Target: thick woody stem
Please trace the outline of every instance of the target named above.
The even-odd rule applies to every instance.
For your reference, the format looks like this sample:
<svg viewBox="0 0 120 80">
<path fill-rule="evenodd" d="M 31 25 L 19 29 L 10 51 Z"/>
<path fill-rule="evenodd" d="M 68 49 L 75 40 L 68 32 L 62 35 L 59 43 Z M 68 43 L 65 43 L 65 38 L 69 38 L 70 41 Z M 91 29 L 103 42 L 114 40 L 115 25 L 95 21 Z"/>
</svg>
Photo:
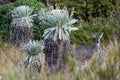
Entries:
<svg viewBox="0 0 120 80">
<path fill-rule="evenodd" d="M 55 41 L 48 39 L 50 40 L 46 40 L 44 41 L 45 43 L 44 51 L 45 55 L 46 67 L 49 69 L 53 70 L 53 65 L 55 70 L 57 68 L 62 68 L 64 64 L 64 56 L 67 52 L 68 49 L 70 45 L 71 44 L 67 45 L 69 42 L 64 42 L 59 40 L 55 42 Z"/>
<path fill-rule="evenodd" d="M 16 46 L 20 46 L 21 43 L 25 43 L 32 39 L 33 37 L 32 31 L 32 27 L 12 27 L 11 30 L 12 30 L 11 43 Z"/>
<path fill-rule="evenodd" d="M 27 58 L 24 62 L 25 69 L 29 64 L 30 66 L 30 70 L 35 70 L 36 68 L 39 74 L 41 71 L 41 63 L 38 55 L 31 55 L 28 57 Z"/>
</svg>

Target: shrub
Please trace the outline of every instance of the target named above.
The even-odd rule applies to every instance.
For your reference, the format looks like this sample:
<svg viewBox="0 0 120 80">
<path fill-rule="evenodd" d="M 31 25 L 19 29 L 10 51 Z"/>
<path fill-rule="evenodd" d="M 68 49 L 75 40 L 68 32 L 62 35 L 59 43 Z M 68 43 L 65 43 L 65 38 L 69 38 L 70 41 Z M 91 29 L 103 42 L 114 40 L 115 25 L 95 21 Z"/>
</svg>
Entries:
<svg viewBox="0 0 120 80">
<path fill-rule="evenodd" d="M 11 3 L 1 6 L 0 7 L 0 34 L 3 40 L 5 41 L 9 39 L 10 35 L 10 30 L 12 18 L 11 15 L 11 10 L 14 8 L 13 3 Z"/>
<path fill-rule="evenodd" d="M 78 20 L 78 25 L 81 24 L 82 26 L 83 27 L 78 30 L 79 31 L 73 32 L 71 34 L 71 41 L 72 43 L 81 44 L 87 44 L 91 43 L 92 39 L 91 37 L 91 33 L 98 33 L 98 34 L 102 32 L 104 33 L 104 37 L 102 41 L 107 42 L 110 40 L 108 39 L 113 39 L 113 36 L 117 35 L 120 39 L 119 30 L 120 30 L 119 26 L 120 24 L 118 20 L 119 16 L 120 8 L 120 4 L 117 3 L 120 3 L 118 0 L 117 1 L 109 0 L 91 0 L 93 1 L 89 0 L 61 0 L 57 1 L 59 0 L 54 0 L 54 2 L 56 2 L 61 6 L 67 6 L 69 11 L 72 8 L 70 7 L 75 7 L 75 16 Z"/>
<path fill-rule="evenodd" d="M 86 44 L 91 43 L 92 40 L 91 35 L 92 31 L 94 33 L 99 33 L 103 32 L 104 34 L 103 42 L 108 42 L 108 38 L 113 39 L 113 36 L 116 35 L 120 37 L 120 31 L 119 24 L 120 26 L 119 19 L 120 6 L 119 2 L 120 0 L 115 0 L 117 1 L 112 0 L 108 1 L 109 0 L 99 0 L 101 1 L 95 0 L 85 0 L 87 1 L 81 0 L 51 0 L 49 1 L 54 3 L 56 2 L 61 6 L 63 7 L 65 5 L 67 6 L 69 11 L 71 10 L 71 7 L 75 7 L 75 18 L 79 19 L 78 20 L 77 25 L 81 24 L 83 27 L 78 30 L 79 31 L 73 32 L 71 34 L 71 42 L 73 43 Z M 14 7 L 18 7 L 20 5 L 29 5 L 30 7 L 34 7 L 34 12 L 32 13 L 37 13 L 40 7 L 44 7 L 44 4 L 41 3 L 36 0 L 17 0 L 13 3 L 9 3 L 5 5 L 1 6 L 0 7 L 0 34 L 3 40 L 5 41 L 9 40 L 10 36 L 10 24 L 12 20 L 11 15 L 11 9 L 12 11 Z M 35 19 L 34 17 L 33 29 L 34 29 L 33 33 L 35 41 L 37 38 L 37 40 L 42 39 L 42 35 L 47 27 L 43 27 L 39 25 L 39 21 L 37 17 Z M 111 15 L 112 13 L 112 17 Z"/>
<path fill-rule="evenodd" d="M 66 5 L 68 8 L 69 6 L 69 10 L 71 7 L 75 7 L 76 11 L 75 14 L 76 12 L 76 18 L 79 19 L 81 18 L 88 21 L 91 20 L 89 18 L 90 16 L 95 17 L 106 16 L 104 17 L 110 16 L 110 12 L 114 9 L 117 3 L 119 3 L 119 1 L 107 0 L 73 0 L 75 1 L 71 0 L 61 0 L 57 1 L 59 0 L 53 0 L 62 6 Z"/>
<path fill-rule="evenodd" d="M 120 36 L 117 34 L 119 29 L 118 30 L 119 23 L 115 24 L 117 25 L 112 25 L 116 23 L 116 20 L 112 19 L 111 20 L 109 16 L 109 18 L 104 18 L 100 17 L 98 18 L 93 18 L 93 22 L 89 23 L 91 22 L 86 22 L 82 20 L 81 19 L 81 24 L 82 26 L 78 31 L 74 32 L 71 33 L 71 41 L 72 43 L 81 44 L 91 44 L 92 40 L 93 42 L 91 35 L 93 33 L 99 34 L 99 33 L 103 32 L 104 34 L 102 41 L 102 43 L 108 43 L 110 39 L 111 40 L 115 38 L 112 36 L 118 35 L 116 36 Z"/>
</svg>

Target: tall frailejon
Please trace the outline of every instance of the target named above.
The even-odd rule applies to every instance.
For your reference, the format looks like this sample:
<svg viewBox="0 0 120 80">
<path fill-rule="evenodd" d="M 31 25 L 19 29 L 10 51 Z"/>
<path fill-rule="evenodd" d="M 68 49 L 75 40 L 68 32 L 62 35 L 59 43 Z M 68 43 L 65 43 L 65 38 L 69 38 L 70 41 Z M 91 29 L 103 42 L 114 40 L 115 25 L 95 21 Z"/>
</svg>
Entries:
<svg viewBox="0 0 120 80">
<path fill-rule="evenodd" d="M 55 69 L 55 67 L 59 68 L 64 66 L 64 55 L 68 52 L 66 51 L 71 51 L 69 50 L 70 44 L 70 39 L 69 34 L 72 30 L 76 30 L 79 28 L 73 27 L 72 27 L 74 23 L 78 22 L 76 21 L 78 20 L 73 18 L 74 8 L 73 9 L 71 12 L 71 14 L 69 14 L 67 8 L 65 7 L 64 9 L 60 9 L 58 5 L 56 5 L 56 9 L 53 8 L 53 6 L 50 6 L 50 9 L 48 11 L 44 9 L 41 9 L 39 13 L 40 25 L 46 27 L 50 27 L 48 28 L 44 31 L 43 37 L 45 46 L 44 49 L 45 56 L 46 66 L 51 69 Z"/>
<path fill-rule="evenodd" d="M 11 37 L 11 42 L 13 45 L 17 45 L 18 47 L 21 43 L 25 43 L 32 39 L 33 36 L 32 31 L 33 31 L 32 28 L 33 17 L 37 15 L 35 14 L 32 15 L 33 11 L 33 8 L 31 8 L 28 6 L 23 5 L 21 6 L 20 6 L 16 8 L 12 11 L 12 17 L 13 19 L 11 25 L 12 26 L 11 29 L 12 32 Z"/>
</svg>

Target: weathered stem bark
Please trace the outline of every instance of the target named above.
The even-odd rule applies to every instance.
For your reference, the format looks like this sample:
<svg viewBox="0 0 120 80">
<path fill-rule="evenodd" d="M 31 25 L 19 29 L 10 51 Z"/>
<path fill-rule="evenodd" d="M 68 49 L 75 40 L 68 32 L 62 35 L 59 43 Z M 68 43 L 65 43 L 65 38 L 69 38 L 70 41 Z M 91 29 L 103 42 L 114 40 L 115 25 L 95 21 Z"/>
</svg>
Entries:
<svg viewBox="0 0 120 80">
<path fill-rule="evenodd" d="M 33 32 L 32 27 L 13 27 L 11 28 L 12 32 L 11 39 L 10 40 L 13 45 L 18 46 L 22 43 L 25 43 L 32 39 L 33 35 L 32 32 L 32 30 Z"/>
<path fill-rule="evenodd" d="M 53 70 L 53 67 L 55 69 L 59 68 L 58 69 L 65 67 L 64 59 L 64 55 L 68 52 L 68 48 L 70 52 L 70 47 L 69 49 L 70 45 L 70 42 L 68 41 L 64 42 L 59 40 L 58 41 L 54 41 L 50 39 L 48 40 L 44 40 L 45 45 L 44 50 L 45 55 L 46 67 L 49 69 Z"/>
<path fill-rule="evenodd" d="M 38 55 L 29 55 L 29 57 L 27 57 L 27 59 L 23 62 L 23 66 L 25 66 L 25 68 L 29 65 L 30 65 L 30 69 L 33 70 L 37 69 L 37 70 L 40 74 L 41 70 L 41 66 L 42 66 Z"/>
</svg>

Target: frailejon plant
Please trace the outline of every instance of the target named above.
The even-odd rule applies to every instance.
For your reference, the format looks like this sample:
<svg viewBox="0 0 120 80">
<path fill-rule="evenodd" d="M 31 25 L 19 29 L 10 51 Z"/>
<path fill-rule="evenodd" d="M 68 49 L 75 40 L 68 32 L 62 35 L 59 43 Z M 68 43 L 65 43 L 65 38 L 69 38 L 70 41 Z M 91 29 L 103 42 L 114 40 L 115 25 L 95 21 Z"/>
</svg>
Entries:
<svg viewBox="0 0 120 80">
<path fill-rule="evenodd" d="M 25 43 L 29 41 L 31 39 L 32 39 L 33 36 L 32 31 L 32 27 L 33 17 L 37 15 L 35 14 L 32 15 L 33 11 L 33 8 L 31 8 L 28 6 L 23 5 L 21 6 L 20 6 L 16 8 L 12 11 L 12 17 L 13 19 L 11 24 L 12 26 L 11 30 L 12 30 L 11 42 L 16 45 L 20 45 L 21 43 Z"/>
<path fill-rule="evenodd" d="M 77 19 L 73 19 L 72 16 L 74 11 L 73 10 L 70 16 L 67 10 L 68 9 L 61 9 L 63 10 L 59 9 L 53 9 L 47 12 L 43 9 L 41 9 L 39 13 L 40 13 L 39 19 L 42 20 L 41 23 L 42 26 L 47 26 L 51 28 L 46 29 L 43 35 L 43 37 L 45 40 L 50 38 L 55 41 L 58 39 L 62 40 L 64 41 L 69 40 L 69 32 L 72 30 L 77 30 L 77 29 L 76 27 L 72 27 L 72 23 L 73 24 L 77 22 Z"/>
<path fill-rule="evenodd" d="M 31 41 L 31 40 L 27 43 L 23 43 L 21 46 L 21 51 L 22 51 L 26 52 L 28 56 L 23 63 L 23 66 L 27 67 L 30 63 L 30 69 L 32 70 L 37 69 L 40 74 L 41 67 L 41 63 L 39 58 L 38 53 L 42 52 L 44 47 L 44 42 L 42 41 Z"/>
<path fill-rule="evenodd" d="M 73 18 L 74 8 L 73 9 L 71 12 L 70 16 L 69 13 L 66 7 L 63 9 L 59 9 L 59 8 L 57 5 L 55 10 L 52 6 L 48 11 L 44 9 L 41 9 L 39 13 L 40 25 L 46 27 L 50 27 L 48 28 L 44 31 L 43 37 L 45 46 L 44 49 L 46 64 L 46 65 L 48 68 L 52 68 L 56 66 L 57 64 L 58 66 L 56 67 L 61 67 L 63 62 L 65 53 L 67 53 L 68 49 L 70 49 L 70 38 L 69 34 L 72 30 L 76 30 L 79 28 L 73 27 L 73 24 L 77 22 L 77 21 L 78 20 Z M 63 65 L 64 67 L 64 64 Z"/>
</svg>

